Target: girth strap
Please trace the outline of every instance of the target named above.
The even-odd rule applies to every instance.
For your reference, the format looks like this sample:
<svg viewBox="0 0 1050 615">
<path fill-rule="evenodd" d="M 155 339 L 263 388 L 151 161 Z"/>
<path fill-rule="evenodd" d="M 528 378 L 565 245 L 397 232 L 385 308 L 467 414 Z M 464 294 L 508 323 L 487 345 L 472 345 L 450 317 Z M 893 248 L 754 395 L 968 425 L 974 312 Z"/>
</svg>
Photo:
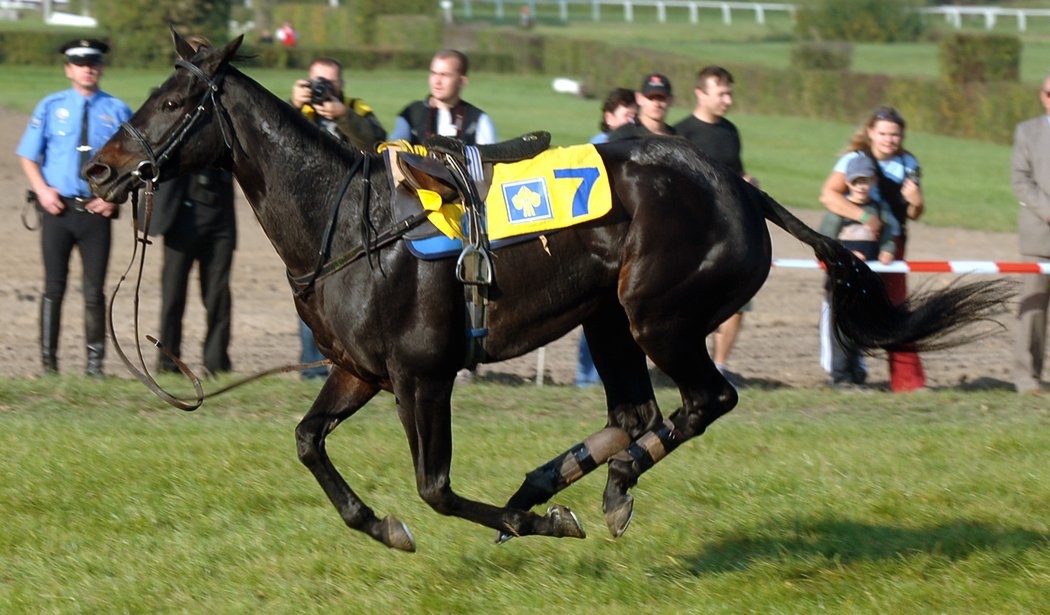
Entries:
<svg viewBox="0 0 1050 615">
<path fill-rule="evenodd" d="M 471 370 L 488 358 L 484 342 L 488 334 L 487 317 L 488 292 L 493 280 L 493 271 L 490 246 L 487 231 L 485 205 L 468 170 L 457 156 L 445 154 L 444 160 L 463 198 L 464 212 L 464 247 L 456 263 L 456 277 L 463 284 L 467 311 L 467 334 L 464 367 Z M 481 173 L 481 162 L 475 147 L 466 147 L 466 163 L 479 177 Z"/>
</svg>

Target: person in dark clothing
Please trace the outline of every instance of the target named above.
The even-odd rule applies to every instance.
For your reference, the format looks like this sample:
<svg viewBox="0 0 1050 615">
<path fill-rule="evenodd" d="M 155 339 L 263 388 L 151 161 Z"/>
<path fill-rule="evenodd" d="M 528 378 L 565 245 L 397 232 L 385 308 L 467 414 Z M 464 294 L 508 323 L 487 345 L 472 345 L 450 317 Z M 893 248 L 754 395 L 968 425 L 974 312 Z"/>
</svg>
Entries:
<svg viewBox="0 0 1050 615">
<path fill-rule="evenodd" d="M 654 73 L 646 76 L 636 96 L 638 111 L 634 121 L 622 125 L 608 134 L 608 141 L 615 141 L 632 138 L 640 138 L 656 136 L 672 136 L 676 134 L 675 129 L 666 122 L 666 115 L 673 101 L 672 84 L 666 76 Z"/>
<path fill-rule="evenodd" d="M 45 97 L 36 107 L 16 151 L 41 211 L 41 235 L 45 280 L 40 312 L 40 342 L 43 370 L 46 375 L 58 372 L 57 352 L 60 333 L 61 310 L 67 285 L 70 257 L 75 246 L 80 252 L 83 269 L 84 323 L 87 360 L 84 374 L 95 377 L 102 377 L 105 351 L 105 309 L 104 286 L 111 246 L 111 221 L 119 212 L 118 206 L 93 196 L 80 172 L 93 151 L 103 145 L 132 114 L 126 103 L 99 89 L 108 44 L 92 38 L 67 42 L 58 50 L 66 57 L 65 74 L 73 87 Z"/>
<path fill-rule="evenodd" d="M 405 140 L 414 145 L 422 144 L 427 137 L 435 135 L 454 137 L 469 145 L 481 145 L 495 143 L 497 139 L 494 125 L 490 117 L 481 109 L 463 100 L 460 95 L 468 80 L 469 61 L 466 55 L 457 50 L 445 49 L 436 53 L 431 62 L 429 81 L 430 93 L 428 98 L 411 103 L 400 112 L 390 137 L 391 141 Z"/>
<path fill-rule="evenodd" d="M 206 372 L 213 375 L 233 370 L 228 352 L 232 327 L 232 305 L 230 282 L 233 254 L 236 244 L 233 178 L 229 172 L 221 169 L 206 169 L 159 183 L 153 198 L 153 211 L 148 231 L 150 235 L 164 235 L 164 253 L 161 277 L 162 293 L 159 341 L 176 357 L 182 358 L 183 319 L 187 300 L 188 282 L 194 263 L 198 264 L 201 297 L 205 307 L 207 328 L 203 346 L 203 362 Z M 179 371 L 174 362 L 161 353 L 157 366 L 159 371 Z M 197 35 L 186 38 L 194 50 L 211 45 L 206 38 Z"/>
<path fill-rule="evenodd" d="M 741 141 L 739 132 L 735 125 L 725 117 L 733 103 L 733 77 L 729 71 L 719 66 L 706 66 L 698 72 L 694 92 L 697 101 L 693 113 L 675 125 L 676 133 L 694 143 L 710 158 L 726 166 L 750 183 L 757 185 L 756 180 L 745 172 L 741 157 Z M 714 334 L 713 359 L 720 372 L 735 386 L 739 386 L 739 379 L 727 367 L 730 355 L 742 326 L 744 312 L 749 311 L 753 305 L 749 302 L 721 324 Z"/>
<path fill-rule="evenodd" d="M 203 345 L 203 364 L 208 373 L 213 375 L 233 370 L 227 349 L 231 341 L 232 318 L 232 301 L 230 287 L 230 276 L 236 240 L 233 179 L 229 172 L 219 169 L 207 169 L 161 183 L 153 197 L 154 207 L 149 233 L 164 236 L 164 254 L 161 278 L 162 294 L 159 341 L 176 357 L 182 357 L 182 323 L 186 305 L 189 278 L 194 262 L 198 264 L 201 295 L 206 312 L 207 330 Z M 158 371 L 178 371 L 177 366 L 166 356 L 158 358 Z"/>
</svg>

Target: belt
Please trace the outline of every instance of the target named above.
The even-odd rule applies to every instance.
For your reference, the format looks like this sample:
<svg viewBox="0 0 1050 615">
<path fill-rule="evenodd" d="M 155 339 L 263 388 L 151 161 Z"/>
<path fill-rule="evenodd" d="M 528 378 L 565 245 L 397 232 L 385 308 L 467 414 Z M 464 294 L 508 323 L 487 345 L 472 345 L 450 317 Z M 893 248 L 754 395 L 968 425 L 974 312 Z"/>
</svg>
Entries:
<svg viewBox="0 0 1050 615">
<path fill-rule="evenodd" d="M 85 208 L 86 204 L 91 201 L 95 197 L 68 197 L 59 195 L 61 202 L 68 208 L 74 211 L 85 213 L 93 213 Z"/>
</svg>

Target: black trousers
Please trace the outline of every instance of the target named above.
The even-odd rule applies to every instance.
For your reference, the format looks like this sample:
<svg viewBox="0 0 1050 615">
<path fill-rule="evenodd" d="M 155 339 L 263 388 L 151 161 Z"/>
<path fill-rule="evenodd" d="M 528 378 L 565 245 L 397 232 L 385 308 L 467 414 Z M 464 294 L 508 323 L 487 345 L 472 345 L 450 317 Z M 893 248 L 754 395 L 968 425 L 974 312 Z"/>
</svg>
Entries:
<svg viewBox="0 0 1050 615">
<path fill-rule="evenodd" d="M 69 269 L 69 261 L 74 245 L 79 249 L 83 271 L 83 294 L 86 307 L 105 306 L 104 286 L 111 246 L 111 223 L 109 218 L 81 211 L 68 209 L 62 214 L 57 216 L 46 213 L 42 215 L 41 231 L 43 260 L 45 274 L 44 297 L 59 305 L 63 300 L 67 285 Z"/>
<path fill-rule="evenodd" d="M 228 352 L 231 336 L 232 299 L 229 284 L 236 237 L 229 228 L 176 228 L 165 235 L 164 257 L 162 271 L 161 342 L 174 354 L 180 357 L 183 332 L 182 322 L 186 306 L 189 276 L 194 264 L 199 263 L 200 292 L 206 313 L 207 331 L 203 346 L 203 360 L 205 368 L 212 373 L 230 371 L 232 367 Z M 162 369 L 174 370 L 175 366 L 163 357 L 160 364 Z M 175 225 L 193 224 L 192 215 L 185 224 L 182 215 Z"/>
</svg>

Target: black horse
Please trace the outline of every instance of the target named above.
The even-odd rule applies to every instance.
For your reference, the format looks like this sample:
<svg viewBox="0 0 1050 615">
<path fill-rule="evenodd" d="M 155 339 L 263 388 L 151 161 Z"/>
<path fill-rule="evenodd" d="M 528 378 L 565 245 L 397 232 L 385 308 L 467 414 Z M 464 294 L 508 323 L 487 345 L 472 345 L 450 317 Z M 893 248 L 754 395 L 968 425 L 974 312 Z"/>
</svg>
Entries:
<svg viewBox="0 0 1050 615">
<path fill-rule="evenodd" d="M 231 169 L 293 280 L 311 277 L 321 253 L 369 253 L 305 289 L 296 284 L 296 307 L 334 367 L 315 402 L 296 429 L 298 456 L 314 475 L 347 524 L 392 547 L 411 551 L 416 547 L 407 527 L 391 515 L 380 520 L 340 476 L 325 451 L 325 437 L 381 391 L 393 392 L 414 462 L 418 493 L 434 510 L 495 528 L 503 539 L 520 535 L 585 536 L 572 511 L 552 505 L 543 516 L 529 510 L 606 461 L 609 479 L 602 500 L 608 526 L 617 537 L 627 528 L 633 509 L 629 490 L 647 469 L 737 405 L 737 393 L 718 372 L 706 350 L 705 337 L 760 290 L 772 263 L 767 219 L 812 247 L 833 281 L 832 303 L 842 338 L 863 349 L 938 348 L 963 341 L 949 334 L 997 309 L 1008 292 L 996 282 L 953 286 L 902 308 L 891 305 L 877 276 L 836 242 L 814 232 L 767 195 L 711 161 L 686 141 L 673 139 L 636 140 L 598 146 L 612 189 L 612 212 L 598 220 L 497 251 L 485 348 L 490 362 L 517 356 L 557 339 L 582 323 L 606 391 L 608 427 L 533 471 L 504 507 L 457 496 L 451 487 L 451 395 L 456 372 L 467 362 L 467 303 L 452 260 L 420 261 L 399 240 L 379 244 L 374 240 L 397 222 L 391 210 L 387 173 L 377 155 L 348 149 L 328 138 L 291 107 L 230 65 L 242 40 L 196 53 L 175 33 L 177 69 L 85 168 L 95 195 L 122 202 L 143 176 L 170 177 L 209 165 Z M 666 418 L 657 407 L 645 357 L 674 380 L 683 405 Z M 333 232 L 326 233 L 335 203 L 343 202 Z"/>
</svg>

